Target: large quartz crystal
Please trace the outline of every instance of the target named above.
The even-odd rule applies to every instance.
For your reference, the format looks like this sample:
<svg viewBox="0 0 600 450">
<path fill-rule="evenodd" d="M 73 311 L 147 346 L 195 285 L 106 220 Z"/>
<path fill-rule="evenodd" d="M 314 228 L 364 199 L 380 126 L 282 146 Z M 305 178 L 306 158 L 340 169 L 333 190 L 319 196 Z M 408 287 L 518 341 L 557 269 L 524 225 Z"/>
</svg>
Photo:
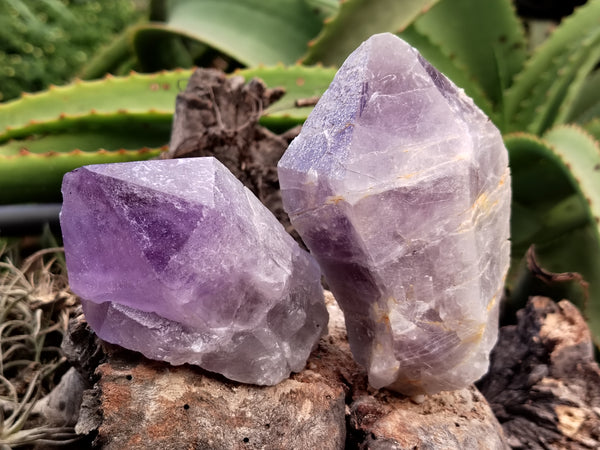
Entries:
<svg viewBox="0 0 600 450">
<path fill-rule="evenodd" d="M 65 175 L 63 182 L 63 204 L 61 220 L 70 285 L 81 298 L 87 321 L 102 339 L 142 353 L 147 357 L 176 364 L 191 363 L 238 381 L 262 385 L 276 384 L 294 371 L 300 371 L 327 325 L 328 318 L 320 282 L 320 270 L 311 256 L 300 248 L 268 210 L 215 158 L 184 159 L 85 166 Z"/>
<path fill-rule="evenodd" d="M 461 90 L 429 64 L 413 47 L 391 34 L 374 35 L 350 55 L 279 163 L 279 175 L 285 210 L 317 261 L 344 312 L 351 348 L 357 361 L 368 369 L 370 383 L 377 388 L 386 387 L 411 395 L 462 388 L 481 377 L 487 370 L 489 353 L 497 337 L 498 308 L 509 260 L 510 175 L 507 165 L 507 153 L 498 130 Z"/>
</svg>

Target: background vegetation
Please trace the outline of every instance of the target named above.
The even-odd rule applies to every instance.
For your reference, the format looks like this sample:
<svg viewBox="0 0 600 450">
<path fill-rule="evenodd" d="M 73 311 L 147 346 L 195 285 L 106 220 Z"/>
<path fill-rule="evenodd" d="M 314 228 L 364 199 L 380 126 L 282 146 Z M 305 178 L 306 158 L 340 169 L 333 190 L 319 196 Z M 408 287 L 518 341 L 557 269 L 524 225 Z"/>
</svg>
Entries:
<svg viewBox="0 0 600 450">
<path fill-rule="evenodd" d="M 23 92 L 39 91 L 53 84 L 64 84 L 72 79 L 73 75 L 90 59 L 99 47 L 110 42 L 114 36 L 132 22 L 143 15 L 143 11 L 139 9 L 130 1 L 109 0 L 97 1 L 67 0 L 3 0 L 0 4 L 0 100 L 6 101 L 17 97 Z"/>
</svg>

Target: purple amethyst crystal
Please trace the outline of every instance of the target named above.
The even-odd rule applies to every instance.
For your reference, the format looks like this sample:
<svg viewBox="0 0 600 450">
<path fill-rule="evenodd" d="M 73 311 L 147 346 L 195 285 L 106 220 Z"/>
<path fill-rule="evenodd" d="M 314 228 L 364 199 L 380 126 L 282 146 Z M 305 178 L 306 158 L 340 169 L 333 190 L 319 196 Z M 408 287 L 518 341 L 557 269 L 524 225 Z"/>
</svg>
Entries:
<svg viewBox="0 0 600 450">
<path fill-rule="evenodd" d="M 324 303 L 319 268 L 310 255 L 301 249 L 268 210 L 215 158 L 189 158 L 184 159 L 85 166 L 65 175 L 62 190 L 64 198 L 61 219 L 70 285 L 81 298 L 87 321 L 102 339 L 142 353 L 147 357 L 176 364 L 192 363 L 237 381 L 262 385 L 273 385 L 303 368 L 310 353 L 327 326 L 328 316 Z"/>
<path fill-rule="evenodd" d="M 461 90 L 429 64 L 414 48 L 392 34 L 374 35 L 350 55 L 279 163 L 279 176 L 285 208 L 300 235 L 318 261 L 335 296 L 344 311 L 350 345 L 356 360 L 368 369 L 370 383 L 376 388 L 387 387 L 409 395 L 459 389 L 473 382 L 487 371 L 489 353 L 497 337 L 498 307 L 509 262 L 510 177 L 506 150 L 498 130 Z"/>
</svg>

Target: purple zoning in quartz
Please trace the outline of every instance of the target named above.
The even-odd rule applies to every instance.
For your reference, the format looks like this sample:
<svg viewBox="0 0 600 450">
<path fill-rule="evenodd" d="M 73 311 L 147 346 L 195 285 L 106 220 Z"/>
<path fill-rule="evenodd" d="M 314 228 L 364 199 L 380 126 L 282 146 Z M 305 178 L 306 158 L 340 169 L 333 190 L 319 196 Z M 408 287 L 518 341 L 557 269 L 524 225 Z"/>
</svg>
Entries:
<svg viewBox="0 0 600 450">
<path fill-rule="evenodd" d="M 357 361 L 367 368 L 372 387 L 386 387 L 411 395 L 463 388 L 478 379 L 487 371 L 489 354 L 497 338 L 498 308 L 509 258 L 510 178 L 507 153 L 498 130 L 461 90 L 429 64 L 415 49 L 391 33 L 372 36 L 350 55 L 277 166 L 284 204 L 292 222 L 317 260 L 344 313 L 351 348 Z"/>
<path fill-rule="evenodd" d="M 60 217 L 71 289 L 80 296 L 87 321 L 102 339 L 142 353 L 147 357 L 176 364 L 191 363 L 238 381 L 262 385 L 273 385 L 303 368 L 309 355 L 327 326 L 328 316 L 324 303 L 319 268 L 311 256 L 300 248 L 268 210 L 216 159 L 209 157 L 86 166 L 65 175 L 63 182 L 63 206 Z"/>
</svg>

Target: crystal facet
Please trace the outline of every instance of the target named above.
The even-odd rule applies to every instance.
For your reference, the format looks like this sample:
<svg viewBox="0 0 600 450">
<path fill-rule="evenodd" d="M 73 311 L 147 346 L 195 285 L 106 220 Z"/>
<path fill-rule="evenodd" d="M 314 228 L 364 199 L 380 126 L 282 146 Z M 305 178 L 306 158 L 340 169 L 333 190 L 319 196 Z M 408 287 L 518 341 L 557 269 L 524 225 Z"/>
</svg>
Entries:
<svg viewBox="0 0 600 450">
<path fill-rule="evenodd" d="M 498 306 L 509 261 L 510 178 L 507 153 L 498 130 L 461 90 L 429 64 L 415 49 L 390 33 L 372 36 L 350 55 L 281 160 L 278 167 L 284 205 L 294 225 L 320 265 L 335 296 L 344 312 L 351 347 L 356 360 L 368 369 L 370 383 L 376 388 L 387 387 L 409 395 L 464 388 L 487 371 L 489 354 L 497 336 Z"/>
<path fill-rule="evenodd" d="M 184 159 L 85 166 L 65 175 L 63 182 L 63 205 L 61 219 L 70 285 L 81 298 L 85 315 L 90 325 L 102 339 L 142 353 L 147 357 L 176 364 L 192 363 L 237 381 L 263 385 L 276 384 L 294 371 L 300 371 L 327 325 L 328 316 L 324 303 L 318 266 L 309 254 L 301 249 L 274 217 L 220 162 L 213 158 Z"/>
</svg>

